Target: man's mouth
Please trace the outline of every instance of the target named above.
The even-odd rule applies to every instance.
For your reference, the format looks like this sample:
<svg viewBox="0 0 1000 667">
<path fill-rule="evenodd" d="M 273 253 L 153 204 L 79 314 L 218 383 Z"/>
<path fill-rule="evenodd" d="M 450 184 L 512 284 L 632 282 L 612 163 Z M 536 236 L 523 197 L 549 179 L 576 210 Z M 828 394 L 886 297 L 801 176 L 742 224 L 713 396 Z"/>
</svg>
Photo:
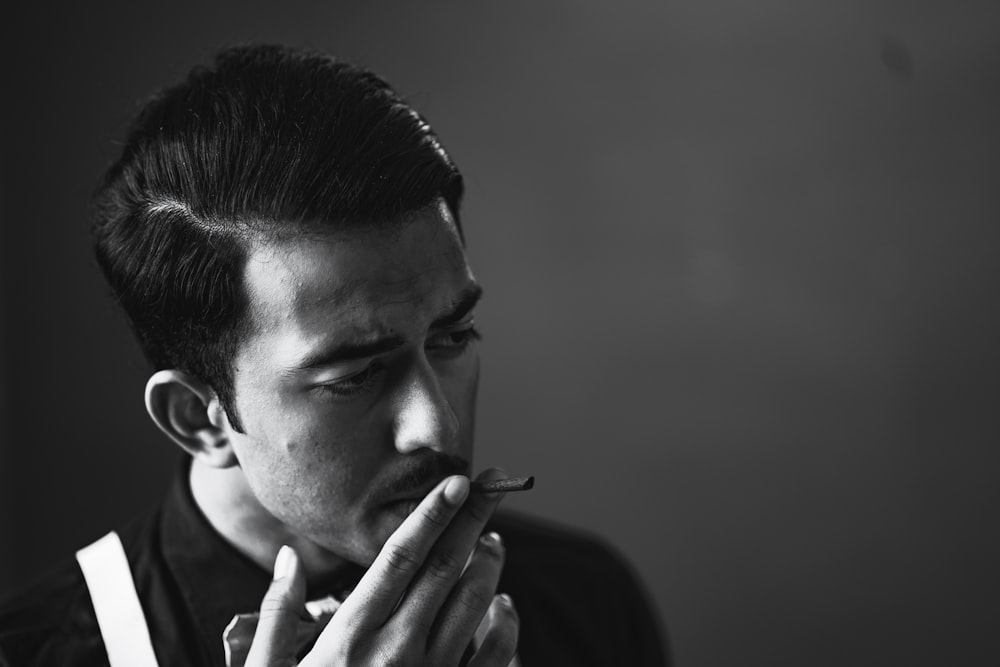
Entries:
<svg viewBox="0 0 1000 667">
<path fill-rule="evenodd" d="M 401 505 L 407 508 L 407 514 L 411 513 L 422 500 L 448 476 L 442 476 L 439 478 L 433 478 L 411 489 L 405 490 L 395 495 L 388 503 L 390 505 Z"/>
<path fill-rule="evenodd" d="M 392 507 L 395 512 L 408 516 L 423 499 L 446 478 L 455 474 L 469 475 L 471 465 L 461 457 L 450 455 L 429 455 L 412 462 L 410 469 L 385 486 L 386 505 Z"/>
</svg>

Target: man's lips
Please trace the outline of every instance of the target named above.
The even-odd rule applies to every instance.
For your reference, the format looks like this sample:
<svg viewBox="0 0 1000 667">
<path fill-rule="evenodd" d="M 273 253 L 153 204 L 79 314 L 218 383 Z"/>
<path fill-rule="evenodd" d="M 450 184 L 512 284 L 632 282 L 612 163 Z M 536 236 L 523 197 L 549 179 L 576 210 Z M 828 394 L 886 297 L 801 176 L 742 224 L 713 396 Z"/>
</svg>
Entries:
<svg viewBox="0 0 1000 667">
<path fill-rule="evenodd" d="M 427 454 L 416 458 L 406 460 L 406 466 L 397 470 L 397 475 L 383 486 L 381 497 L 385 499 L 383 505 L 398 508 L 400 504 L 418 503 L 445 479 L 452 475 L 459 474 L 468 475 L 471 467 L 469 462 L 461 457 L 448 454 Z"/>
</svg>

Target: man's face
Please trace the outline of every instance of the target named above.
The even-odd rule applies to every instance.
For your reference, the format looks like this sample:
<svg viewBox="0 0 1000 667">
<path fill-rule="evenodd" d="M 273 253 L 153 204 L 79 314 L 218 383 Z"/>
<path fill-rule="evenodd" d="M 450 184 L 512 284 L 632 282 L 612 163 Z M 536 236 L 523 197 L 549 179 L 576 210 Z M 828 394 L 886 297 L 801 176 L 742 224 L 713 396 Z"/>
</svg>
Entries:
<svg viewBox="0 0 1000 667">
<path fill-rule="evenodd" d="M 248 486 L 265 512 L 263 523 L 277 519 L 290 534 L 309 540 L 324 551 L 368 565 L 417 500 L 448 474 L 468 473 L 472 461 L 474 416 L 479 364 L 472 310 L 479 294 L 448 208 L 442 204 L 418 214 L 411 220 L 375 229 L 335 233 L 267 244 L 252 252 L 245 270 L 252 333 L 237 354 L 234 369 L 235 397 L 245 434 L 230 432 L 231 441 Z"/>
</svg>

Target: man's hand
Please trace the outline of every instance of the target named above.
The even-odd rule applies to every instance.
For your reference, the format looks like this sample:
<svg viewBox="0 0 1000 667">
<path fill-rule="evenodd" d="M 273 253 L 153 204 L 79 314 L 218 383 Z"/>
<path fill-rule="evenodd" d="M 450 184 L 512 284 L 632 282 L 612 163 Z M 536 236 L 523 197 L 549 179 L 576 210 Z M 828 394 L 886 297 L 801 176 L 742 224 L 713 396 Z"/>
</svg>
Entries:
<svg viewBox="0 0 1000 667">
<path fill-rule="evenodd" d="M 319 637 L 310 653 L 299 663 L 301 667 L 328 667 L 332 665 L 379 665 L 446 666 L 459 665 L 481 621 L 486 625 L 483 641 L 467 663 L 471 667 L 508 667 L 515 655 L 520 621 L 507 595 L 495 595 L 505 553 L 498 535 L 479 536 L 503 494 L 476 494 L 469 498 L 469 479 L 453 475 L 429 493 L 386 542 L 375 561 Z M 295 621 L 305 610 L 305 577 L 294 551 L 285 546 L 276 561 L 275 578 L 262 603 L 259 623 L 246 664 L 250 667 L 289 667 L 295 665 Z"/>
</svg>

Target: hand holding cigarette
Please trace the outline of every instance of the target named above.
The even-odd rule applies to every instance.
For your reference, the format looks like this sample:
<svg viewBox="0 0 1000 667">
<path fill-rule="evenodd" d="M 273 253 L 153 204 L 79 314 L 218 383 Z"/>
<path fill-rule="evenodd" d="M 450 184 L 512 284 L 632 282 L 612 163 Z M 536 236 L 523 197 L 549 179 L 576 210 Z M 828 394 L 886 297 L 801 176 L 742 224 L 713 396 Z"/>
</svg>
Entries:
<svg viewBox="0 0 1000 667">
<path fill-rule="evenodd" d="M 494 470 L 484 472 L 474 484 L 466 476 L 450 476 L 429 493 L 389 538 L 374 562 L 319 636 L 310 652 L 298 664 L 304 667 L 341 664 L 458 665 L 468 649 L 473 653 L 470 664 L 486 667 L 508 666 L 514 658 L 519 630 L 519 619 L 510 597 L 496 594 L 505 552 L 501 535 L 482 532 L 505 491 L 530 489 L 534 478 L 491 479 L 503 474 Z M 271 667 L 295 663 L 294 640 L 296 618 L 305 601 L 305 575 L 293 550 L 286 547 L 276 566 L 275 577 L 265 597 L 246 667 Z M 481 644 L 469 646 L 482 621 L 485 631 Z"/>
</svg>

